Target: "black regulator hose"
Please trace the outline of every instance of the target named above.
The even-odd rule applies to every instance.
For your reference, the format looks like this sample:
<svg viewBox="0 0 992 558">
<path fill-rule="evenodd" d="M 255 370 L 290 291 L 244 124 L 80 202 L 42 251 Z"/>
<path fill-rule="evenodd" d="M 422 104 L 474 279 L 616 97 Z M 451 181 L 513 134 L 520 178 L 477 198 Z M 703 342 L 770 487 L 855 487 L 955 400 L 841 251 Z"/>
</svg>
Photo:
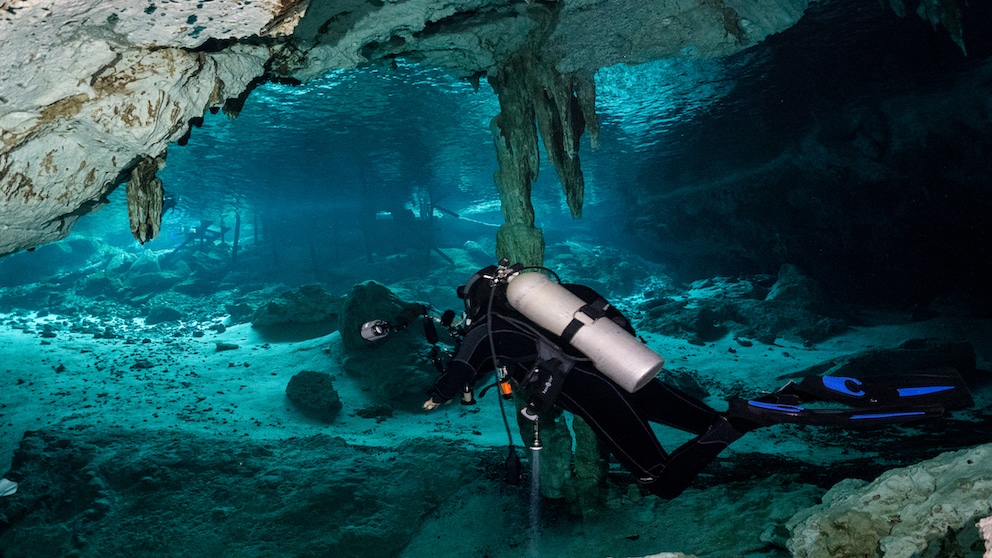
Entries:
<svg viewBox="0 0 992 558">
<path fill-rule="evenodd" d="M 521 479 L 521 463 L 516 451 L 502 395 L 498 394 L 498 399 L 501 413 L 508 439 L 508 454 L 505 464 L 507 475 L 507 481 L 511 484 L 518 484 Z M 490 291 L 487 312 L 487 325 L 488 337 L 496 378 L 497 385 L 504 380 L 498 360 L 498 355 L 496 350 L 492 323 L 493 305 L 496 290 L 494 284 Z"/>
<path fill-rule="evenodd" d="M 488 337 L 496 378 L 496 383 L 498 384 L 503 381 L 501 368 L 499 364 L 497 351 L 496 351 L 492 321 L 492 314 L 493 303 L 495 296 L 495 288 L 490 290 L 490 294 L 487 311 L 487 325 Z M 501 412 L 510 447 L 514 445 L 511 431 L 507 417 L 504 403 L 502 397 L 498 397 Z"/>
</svg>

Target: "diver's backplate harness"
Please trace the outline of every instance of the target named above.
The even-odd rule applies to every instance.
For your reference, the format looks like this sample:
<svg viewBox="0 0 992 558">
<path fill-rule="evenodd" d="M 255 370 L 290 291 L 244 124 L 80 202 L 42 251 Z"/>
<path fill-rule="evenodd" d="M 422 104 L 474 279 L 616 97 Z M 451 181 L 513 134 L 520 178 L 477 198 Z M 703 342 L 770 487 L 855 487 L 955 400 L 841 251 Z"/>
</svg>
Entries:
<svg viewBox="0 0 992 558">
<path fill-rule="evenodd" d="M 391 325 L 383 320 L 373 320 L 363 325 L 362 336 L 370 340 L 380 339 L 392 331 L 405 328 L 419 314 L 422 318 L 426 338 L 431 345 L 428 357 L 441 373 L 469 329 L 485 315 L 496 378 L 496 383 L 481 390 L 480 397 L 492 386 L 499 386 L 501 394 L 499 401 L 512 452 L 513 442 L 503 400 L 513 395 L 507 365 L 497 354 L 492 324 L 494 314 L 536 338 L 536 360 L 519 384 L 526 392 L 526 402 L 520 413 L 534 424 L 534 437 L 530 447 L 537 450 L 541 447 L 538 416 L 553 408 L 568 374 L 577 363 L 586 361 L 629 392 L 635 392 L 657 375 L 664 365 L 664 360 L 608 315 L 612 308 L 606 300 L 598 296 L 592 301 L 586 301 L 564 287 L 556 272 L 544 267 L 512 264 L 505 257 L 498 264 L 478 271 L 457 291 L 466 304 L 465 320 L 453 326 L 455 312 L 448 310 L 439 318 L 431 317 L 427 305 L 412 305 Z M 440 350 L 435 322 L 446 326 L 457 347 L 451 351 Z M 523 316 L 527 321 L 500 312 L 494 303 L 498 291 L 511 309 Z M 471 387 L 467 385 L 461 399 L 463 404 L 475 403 Z M 546 273 L 523 273 L 529 269 Z M 579 352 L 562 349 L 566 345 Z"/>
<path fill-rule="evenodd" d="M 498 359 L 491 324 L 493 314 L 532 334 L 537 341 L 538 356 L 536 365 L 521 384 L 530 391 L 530 410 L 524 413 L 528 418 L 553 406 L 565 375 L 578 361 L 588 361 L 598 370 L 629 392 L 635 392 L 658 374 L 664 365 L 664 359 L 636 338 L 631 330 L 623 327 L 609 315 L 611 311 L 619 315 L 606 300 L 597 294 L 590 301 L 584 300 L 563 285 L 556 273 L 544 267 L 527 267 L 517 264 L 510 266 L 504 258 L 498 266 L 487 268 L 474 275 L 460 292 L 468 308 L 479 302 L 471 300 L 480 280 L 489 281 L 488 299 L 485 311 L 494 361 Z M 509 307 L 524 317 L 525 321 L 500 313 L 493 303 L 500 288 Z M 531 269 L 545 271 L 554 281 L 542 273 L 523 273 Z M 561 347 L 571 347 L 577 351 L 568 351 Z"/>
</svg>

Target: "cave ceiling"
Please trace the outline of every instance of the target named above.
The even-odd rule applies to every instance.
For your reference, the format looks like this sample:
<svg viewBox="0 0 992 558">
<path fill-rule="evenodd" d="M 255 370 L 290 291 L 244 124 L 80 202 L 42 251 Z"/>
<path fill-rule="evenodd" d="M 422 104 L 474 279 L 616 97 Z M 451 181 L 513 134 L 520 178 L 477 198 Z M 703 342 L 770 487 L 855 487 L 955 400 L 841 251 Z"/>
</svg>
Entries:
<svg viewBox="0 0 992 558">
<path fill-rule="evenodd" d="M 223 111 L 235 116 L 248 93 L 265 81 L 305 82 L 335 70 L 399 61 L 437 68 L 472 83 L 489 77 L 498 93 L 512 88 L 523 60 L 542 69 L 537 74 L 566 89 L 547 93 L 585 97 L 585 123 L 589 123 L 595 92 L 587 89 L 595 73 L 605 67 L 674 58 L 717 59 L 738 54 L 795 25 L 813 4 L 828 11 L 835 5 L 833 26 L 857 24 L 851 2 L 794 0 L 574 0 L 557 2 L 468 0 L 255 0 L 251 1 L 15 0 L 0 4 L 0 190 L 0 256 L 64 238 L 79 218 L 105 205 L 108 194 L 125 181 L 142 182 L 155 198 L 155 169 L 161 166 L 169 144 L 183 139 L 206 111 Z M 902 15 L 914 11 L 964 49 L 964 30 L 956 0 L 890 1 L 883 9 Z M 581 191 L 566 193 L 581 211 Z M 137 224 L 144 235 L 155 223 Z M 566 144 L 563 162 L 573 154 Z"/>
</svg>

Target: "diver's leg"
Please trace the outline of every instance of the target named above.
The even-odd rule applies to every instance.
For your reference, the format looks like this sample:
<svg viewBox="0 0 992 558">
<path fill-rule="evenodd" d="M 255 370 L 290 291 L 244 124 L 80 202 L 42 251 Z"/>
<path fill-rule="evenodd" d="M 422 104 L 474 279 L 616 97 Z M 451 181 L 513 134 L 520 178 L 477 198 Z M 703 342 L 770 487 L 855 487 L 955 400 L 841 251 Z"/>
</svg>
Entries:
<svg viewBox="0 0 992 558">
<path fill-rule="evenodd" d="M 702 401 L 670 385 L 654 379 L 632 395 L 632 400 L 638 413 L 646 420 L 701 435 L 716 423 L 718 416 L 723 416 L 741 434 L 760 428 L 783 422 L 782 418 L 758 413 L 748 406 L 747 401 L 736 398 L 730 398 L 728 410 L 719 413 Z"/>
<path fill-rule="evenodd" d="M 665 425 L 696 434 L 702 434 L 713 424 L 717 416 L 717 412 L 700 400 L 676 388 L 656 379 L 649 382 L 639 390 L 630 396 L 638 412 L 645 420 Z"/>
<path fill-rule="evenodd" d="M 660 497 L 668 499 L 674 498 L 682 493 L 708 464 L 712 462 L 728 445 L 744 435 L 737 430 L 724 417 L 719 417 L 705 433 L 681 446 L 672 453 L 666 463 L 650 472 L 650 478 L 641 479 L 641 485 Z"/>
<path fill-rule="evenodd" d="M 667 461 L 667 455 L 647 421 L 640 416 L 630 394 L 598 373 L 585 370 L 577 366 L 568 374 L 557 403 L 567 410 L 583 418 L 615 456 L 628 470 L 640 479 L 653 478 L 653 473 Z"/>
</svg>

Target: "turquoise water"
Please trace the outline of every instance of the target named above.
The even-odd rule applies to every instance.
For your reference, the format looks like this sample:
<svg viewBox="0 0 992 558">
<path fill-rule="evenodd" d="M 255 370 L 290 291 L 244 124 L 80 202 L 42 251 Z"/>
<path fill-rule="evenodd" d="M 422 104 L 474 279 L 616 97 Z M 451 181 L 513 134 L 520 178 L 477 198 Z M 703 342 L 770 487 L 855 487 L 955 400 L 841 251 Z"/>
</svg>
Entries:
<svg viewBox="0 0 992 558">
<path fill-rule="evenodd" d="M 573 486 L 538 471 L 563 466 L 550 452 L 520 452 L 526 474 L 519 486 L 504 483 L 505 432 L 493 395 L 426 415 L 419 406 L 435 374 L 420 338 L 393 336 L 386 360 L 367 366 L 344 349 L 337 307 L 320 303 L 348 296 L 355 285 L 376 280 L 402 300 L 460 309 L 453 288 L 492 260 L 502 215 L 492 178 L 497 166 L 488 125 L 500 108 L 494 91 L 409 62 L 332 73 L 305 84 L 264 84 L 251 93 L 237 118 L 208 113 L 184 145 L 170 145 L 161 179 L 170 201 L 159 237 L 141 247 L 130 237 L 123 187 L 114 192 L 107 207 L 82 220 L 67 240 L 0 260 L 1 467 L 20 483 L 18 494 L 0 499 L 0 556 L 80 555 L 85 556 L 627 556 L 673 551 L 712 556 L 787 556 L 788 521 L 844 478 L 872 479 L 885 470 L 988 441 L 989 302 L 989 139 L 980 132 L 989 75 L 986 53 L 966 58 L 927 23 L 870 12 L 859 27 L 827 32 L 830 17 L 813 10 L 810 21 L 725 61 L 687 58 L 603 69 L 596 75 L 601 146 L 594 151 L 585 137 L 579 151 L 587 187 L 583 219 L 571 220 L 555 173 L 545 158 L 531 197 L 547 242 L 546 261 L 567 280 L 592 285 L 628 313 L 647 343 L 667 358 L 665 379 L 722 410 L 731 395 L 768 392 L 799 373 L 820 373 L 848 356 L 931 338 L 952 344 L 933 350 L 979 377 L 975 408 L 932 425 L 861 434 L 780 424 L 767 436 L 748 435 L 712 466 L 685 496 L 669 503 L 643 493 L 615 462 L 597 498 L 578 502 Z M 315 370 L 331 376 L 345 406 L 330 425 L 307 417 L 287 403 L 285 389 L 293 374 Z M 268 329 L 251 326 L 258 313 L 302 291 L 314 296 L 294 311 L 307 318 Z M 795 264 L 815 286 L 785 303 L 765 301 L 785 264 Z M 666 449 L 685 440 L 658 427 Z M 976 534 L 966 529 L 954 535 L 971 545 Z"/>
</svg>

